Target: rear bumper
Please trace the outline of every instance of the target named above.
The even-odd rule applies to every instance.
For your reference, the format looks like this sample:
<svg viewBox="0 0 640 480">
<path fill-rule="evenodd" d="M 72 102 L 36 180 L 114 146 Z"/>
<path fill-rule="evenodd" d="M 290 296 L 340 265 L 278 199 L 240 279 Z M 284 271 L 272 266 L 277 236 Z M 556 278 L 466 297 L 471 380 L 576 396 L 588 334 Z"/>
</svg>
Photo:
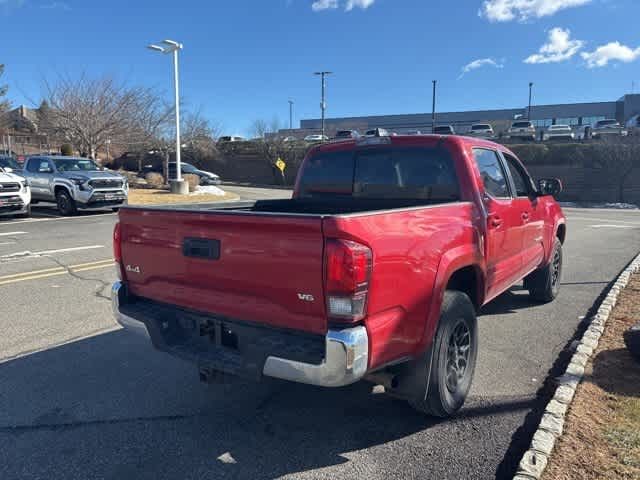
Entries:
<svg viewBox="0 0 640 480">
<path fill-rule="evenodd" d="M 169 306 L 139 307 L 129 303 L 126 286 L 121 282 L 116 282 L 112 288 L 112 304 L 115 317 L 119 324 L 129 331 L 150 338 L 156 348 L 197 364 L 201 372 L 210 370 L 236 375 L 255 378 L 263 375 L 301 383 L 327 387 L 339 387 L 359 381 L 366 374 L 368 363 L 368 335 L 365 327 L 361 326 L 338 330 L 329 330 L 324 339 L 323 352 L 319 349 L 322 338 L 314 339 L 296 335 L 288 332 L 280 332 L 264 327 L 252 326 L 231 321 L 214 319 L 205 315 L 183 311 Z M 223 339 L 215 342 L 208 340 L 212 337 Z M 203 325 L 208 328 L 203 334 Z"/>
</svg>

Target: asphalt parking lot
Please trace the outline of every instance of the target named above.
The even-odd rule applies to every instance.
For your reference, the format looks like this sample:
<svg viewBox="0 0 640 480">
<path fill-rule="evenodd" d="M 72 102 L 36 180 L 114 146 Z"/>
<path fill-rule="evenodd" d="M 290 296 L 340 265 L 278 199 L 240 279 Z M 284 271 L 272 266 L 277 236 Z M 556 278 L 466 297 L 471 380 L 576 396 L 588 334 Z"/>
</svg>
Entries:
<svg viewBox="0 0 640 480">
<path fill-rule="evenodd" d="M 486 307 L 480 319 L 480 353 L 473 391 L 459 419 L 438 421 L 420 416 L 404 403 L 389 397 L 365 383 L 332 390 L 273 381 L 260 384 L 201 385 L 195 367 L 153 350 L 148 342 L 124 334 L 115 323 L 110 310 L 109 287 L 115 276 L 111 258 L 111 234 L 116 215 L 109 213 L 86 213 L 74 218 L 57 218 L 53 209 L 37 207 L 31 220 L 0 220 L 0 456 L 0 479 L 171 478 L 215 479 L 420 478 L 510 478 L 525 444 L 546 379 L 558 356 L 607 284 L 640 249 L 640 212 L 567 209 L 568 223 L 563 286 L 555 304 L 532 305 L 517 287 Z M 246 198 L 285 196 L 288 192 L 225 186 Z"/>
</svg>

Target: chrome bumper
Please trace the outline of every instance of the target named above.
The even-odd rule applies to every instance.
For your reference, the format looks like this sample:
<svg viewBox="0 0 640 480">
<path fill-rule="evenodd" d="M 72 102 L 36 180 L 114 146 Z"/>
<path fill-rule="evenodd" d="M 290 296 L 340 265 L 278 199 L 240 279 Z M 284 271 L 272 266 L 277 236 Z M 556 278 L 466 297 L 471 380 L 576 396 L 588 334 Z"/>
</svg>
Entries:
<svg viewBox="0 0 640 480">
<path fill-rule="evenodd" d="M 348 385 L 361 379 L 367 371 L 368 361 L 368 336 L 365 326 L 359 326 L 341 330 L 329 330 L 326 336 L 325 359 L 319 364 L 310 364 L 273 356 L 267 357 L 262 371 L 263 375 L 295 382 L 327 387 L 338 387 Z M 117 280 L 112 287 L 112 304 L 114 315 L 118 323 L 128 330 L 140 335 L 149 336 L 144 323 L 122 313 L 119 304 L 126 299 L 126 286 Z"/>
</svg>

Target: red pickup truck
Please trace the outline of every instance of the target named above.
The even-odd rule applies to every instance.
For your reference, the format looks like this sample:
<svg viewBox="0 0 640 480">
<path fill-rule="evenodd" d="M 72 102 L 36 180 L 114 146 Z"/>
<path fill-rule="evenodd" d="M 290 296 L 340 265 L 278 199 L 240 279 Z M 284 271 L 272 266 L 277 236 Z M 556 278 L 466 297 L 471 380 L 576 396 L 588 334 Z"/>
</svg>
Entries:
<svg viewBox="0 0 640 480">
<path fill-rule="evenodd" d="M 515 155 L 500 145 L 474 137 L 426 135 L 360 138 L 325 144 L 310 150 L 301 167 L 292 199 L 239 203 L 209 210 L 122 207 L 114 233 L 114 253 L 121 279 L 111 289 L 115 316 L 123 326 L 148 335 L 156 348 L 195 363 L 205 382 L 226 374 L 259 379 L 265 376 L 329 387 L 343 386 L 364 379 L 380 384 L 421 411 L 440 417 L 451 416 L 461 407 L 471 386 L 478 346 L 477 312 L 483 305 L 521 280 L 533 299 L 549 303 L 559 292 L 566 219 L 553 197 L 562 189 L 558 179 L 544 179 L 535 184 Z"/>
</svg>

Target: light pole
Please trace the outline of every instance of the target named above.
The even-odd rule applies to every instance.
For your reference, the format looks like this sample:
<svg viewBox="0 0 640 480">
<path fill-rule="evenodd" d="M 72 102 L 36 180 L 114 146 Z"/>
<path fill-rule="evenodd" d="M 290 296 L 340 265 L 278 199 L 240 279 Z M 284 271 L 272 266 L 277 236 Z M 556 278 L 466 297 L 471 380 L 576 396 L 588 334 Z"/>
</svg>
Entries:
<svg viewBox="0 0 640 480">
<path fill-rule="evenodd" d="M 108 164 L 110 160 L 110 149 L 111 139 L 107 139 L 105 142 L 106 148 L 106 155 L 107 159 L 106 160 Z"/>
<path fill-rule="evenodd" d="M 288 100 L 289 106 L 289 118 L 290 122 L 289 123 L 289 129 L 292 130 L 293 128 L 293 109 L 294 101 L 292 100 Z"/>
<path fill-rule="evenodd" d="M 529 120 L 530 122 L 531 116 L 531 108 L 532 96 L 532 92 L 533 82 L 529 82 L 529 98 L 527 114 L 527 120 Z"/>
<path fill-rule="evenodd" d="M 321 95 L 321 115 L 322 113 L 321 120 L 321 126 L 322 140 L 324 143 L 325 133 L 325 113 L 326 107 L 325 96 L 326 84 L 325 77 L 333 73 L 334 72 L 328 71 L 321 71 L 313 73 L 321 77 L 322 86 Z"/>
<path fill-rule="evenodd" d="M 432 83 L 433 83 L 432 100 L 432 133 L 435 133 L 436 119 L 436 90 L 437 80 L 433 80 Z"/>
<path fill-rule="evenodd" d="M 180 130 L 179 79 L 178 52 L 183 49 L 183 45 L 173 40 L 162 40 L 163 46 L 152 44 L 147 47 L 150 49 L 165 54 L 173 54 L 174 72 L 175 105 L 176 151 L 176 176 L 175 180 L 169 181 L 172 193 L 177 193 L 184 194 L 188 193 L 188 185 L 183 181 L 181 171 L 181 151 Z"/>
</svg>

